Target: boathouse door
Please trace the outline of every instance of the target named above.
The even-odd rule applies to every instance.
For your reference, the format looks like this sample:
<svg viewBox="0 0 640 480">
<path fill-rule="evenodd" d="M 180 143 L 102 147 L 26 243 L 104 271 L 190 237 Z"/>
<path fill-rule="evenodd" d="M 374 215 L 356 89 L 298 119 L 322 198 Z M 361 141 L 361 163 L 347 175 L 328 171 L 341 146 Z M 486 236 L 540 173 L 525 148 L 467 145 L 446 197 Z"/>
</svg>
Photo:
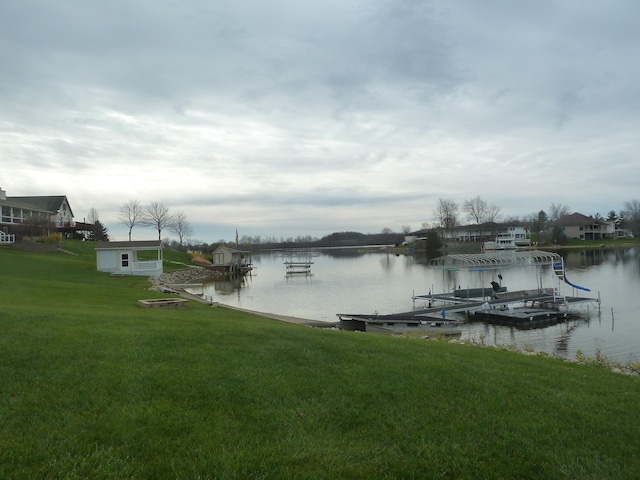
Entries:
<svg viewBox="0 0 640 480">
<path fill-rule="evenodd" d="M 132 263 L 131 252 L 119 252 L 119 270 L 122 272 L 131 272 L 132 270 Z"/>
</svg>

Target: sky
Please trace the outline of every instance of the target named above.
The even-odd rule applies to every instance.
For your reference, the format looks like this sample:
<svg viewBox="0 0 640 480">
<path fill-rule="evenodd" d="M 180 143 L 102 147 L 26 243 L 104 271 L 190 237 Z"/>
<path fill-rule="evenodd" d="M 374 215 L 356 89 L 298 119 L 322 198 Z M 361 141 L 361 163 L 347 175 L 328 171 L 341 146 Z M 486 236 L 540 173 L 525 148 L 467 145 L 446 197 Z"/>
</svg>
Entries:
<svg viewBox="0 0 640 480">
<path fill-rule="evenodd" d="M 509 0 L 325 0 L 317 3 L 294 0 L 123 0 L 95 1 L 3 0 L 0 4 L 0 183 L 8 196 L 66 195 L 79 222 L 95 208 L 113 240 L 127 240 L 127 228 L 118 221 L 118 210 L 126 201 L 161 202 L 172 212 L 183 212 L 194 230 L 193 241 L 235 240 L 235 235 L 266 238 L 319 237 L 344 230 L 375 234 L 386 228 L 399 231 L 432 223 L 439 199 L 453 200 L 460 206 L 476 195 L 500 208 L 503 217 L 527 217 L 556 203 L 589 216 L 622 210 L 625 202 L 640 196 L 640 3 L 635 0 L 525 0 L 516 2 Z M 154 239 L 154 230 L 133 228 L 133 240 Z"/>
</svg>

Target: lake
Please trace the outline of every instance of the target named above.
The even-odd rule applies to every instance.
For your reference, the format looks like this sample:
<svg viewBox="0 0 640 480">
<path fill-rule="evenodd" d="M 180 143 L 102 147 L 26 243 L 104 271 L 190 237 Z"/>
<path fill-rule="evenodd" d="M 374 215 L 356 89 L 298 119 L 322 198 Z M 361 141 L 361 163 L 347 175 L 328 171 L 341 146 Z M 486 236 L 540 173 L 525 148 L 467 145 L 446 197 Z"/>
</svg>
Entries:
<svg viewBox="0 0 640 480">
<path fill-rule="evenodd" d="M 550 267 L 517 267 L 490 272 L 444 271 L 430 267 L 426 256 L 399 255 L 351 249 L 332 249 L 305 251 L 259 253 L 253 256 L 254 271 L 240 280 L 210 282 L 203 286 L 203 294 L 221 304 L 252 310 L 328 322 L 336 322 L 338 313 L 363 314 L 378 313 L 382 314 L 403 312 L 424 307 L 424 302 L 413 304 L 412 295 L 450 292 L 457 287 L 468 288 L 488 286 L 498 272 L 503 278 L 501 283 L 511 291 L 544 287 L 559 287 L 562 295 L 601 298 L 601 303 L 589 302 L 576 308 L 581 318 L 548 327 L 528 330 L 474 322 L 463 325 L 462 339 L 493 345 L 513 346 L 519 349 L 532 348 L 565 358 L 574 358 L 578 352 L 593 358 L 600 353 L 610 360 L 624 362 L 640 362 L 640 248 L 621 249 L 569 250 L 560 252 L 565 260 L 567 277 L 572 283 L 590 288 L 590 292 L 579 291 L 558 280 Z M 284 261 L 311 261 L 311 275 L 286 275 Z"/>
</svg>

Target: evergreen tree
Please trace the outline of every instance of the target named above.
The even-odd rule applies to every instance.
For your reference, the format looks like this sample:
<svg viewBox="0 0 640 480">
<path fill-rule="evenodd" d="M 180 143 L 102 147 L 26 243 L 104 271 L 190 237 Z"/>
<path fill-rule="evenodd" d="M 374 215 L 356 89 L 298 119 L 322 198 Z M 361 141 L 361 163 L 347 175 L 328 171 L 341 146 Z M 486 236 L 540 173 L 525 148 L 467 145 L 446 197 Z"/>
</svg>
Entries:
<svg viewBox="0 0 640 480">
<path fill-rule="evenodd" d="M 98 220 L 93 223 L 93 227 L 89 234 L 88 239 L 94 241 L 107 241 L 109 240 L 107 228 Z"/>
</svg>

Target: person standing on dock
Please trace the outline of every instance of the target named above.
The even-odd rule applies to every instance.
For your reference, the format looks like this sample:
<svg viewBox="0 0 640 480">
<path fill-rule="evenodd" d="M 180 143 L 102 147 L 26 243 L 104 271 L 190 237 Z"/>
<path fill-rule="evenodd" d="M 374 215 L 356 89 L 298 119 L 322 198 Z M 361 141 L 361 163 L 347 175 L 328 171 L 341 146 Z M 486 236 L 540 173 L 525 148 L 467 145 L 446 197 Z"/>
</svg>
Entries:
<svg viewBox="0 0 640 480">
<path fill-rule="evenodd" d="M 497 294 L 500 288 L 500 286 L 497 282 L 493 281 L 491 283 L 493 290 L 493 297 L 494 299 L 498 299 L 498 295 Z"/>
<path fill-rule="evenodd" d="M 445 308 L 442 308 L 441 313 L 442 319 L 445 320 L 446 318 L 446 312 Z"/>
</svg>

